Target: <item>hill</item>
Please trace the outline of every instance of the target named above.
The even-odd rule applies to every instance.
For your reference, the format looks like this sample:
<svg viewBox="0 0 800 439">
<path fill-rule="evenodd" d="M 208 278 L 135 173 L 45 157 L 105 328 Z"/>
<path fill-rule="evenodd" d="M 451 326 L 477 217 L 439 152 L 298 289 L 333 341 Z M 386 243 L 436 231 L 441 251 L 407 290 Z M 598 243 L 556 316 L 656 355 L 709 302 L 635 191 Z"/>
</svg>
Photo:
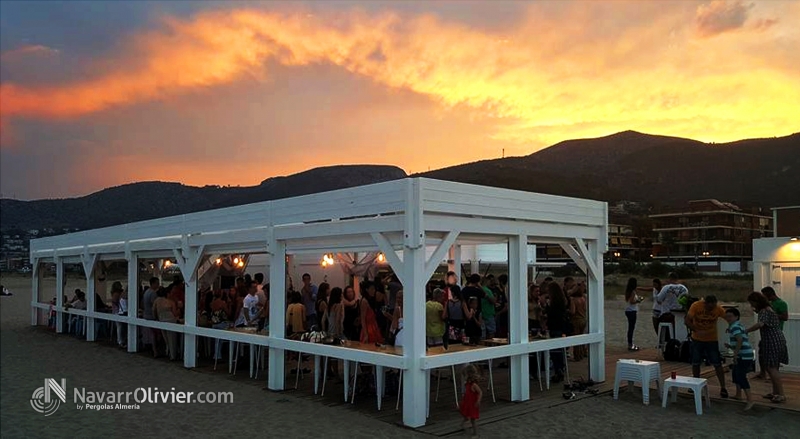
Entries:
<svg viewBox="0 0 800 439">
<path fill-rule="evenodd" d="M 714 198 L 735 203 L 743 207 L 770 207 L 800 203 L 800 133 L 778 138 L 744 140 L 725 144 L 708 144 L 694 140 L 626 131 L 605 137 L 564 141 L 527 156 L 481 161 L 418 174 L 424 177 L 537 192 L 609 201 L 628 200 L 659 207 L 678 206 L 695 199 Z M 78 228 L 86 229 L 217 208 L 295 196 L 403 178 L 407 175 L 402 169 L 391 166 L 357 165 L 318 168 L 289 176 L 270 178 L 253 187 L 186 186 L 178 183 L 150 182 L 135 183 L 107 189 L 84 197 L 54 200 L 21 201 L 6 199 L 0 200 L 0 229 Z"/>
<path fill-rule="evenodd" d="M 64 199 L 25 201 L 5 199 L 0 200 L 0 225 L 4 230 L 11 229 L 76 228 L 87 229 L 230 206 L 283 198 L 403 178 L 407 175 L 402 169 L 392 166 L 356 165 L 317 168 L 293 175 L 267 179 L 257 186 L 247 187 L 222 187 L 216 186 L 194 187 L 177 183 L 157 182 L 139 182 L 106 189 L 84 197 Z"/>
<path fill-rule="evenodd" d="M 745 140 L 722 144 L 708 144 L 688 139 L 649 135 L 627 130 L 607 137 L 565 141 L 528 156 L 482 161 L 419 174 L 425 177 L 561 195 L 582 197 L 608 201 L 627 200 L 638 201 L 657 206 L 678 206 L 695 199 L 715 198 L 749 207 L 771 207 L 797 203 L 800 199 L 800 133 L 778 138 Z"/>
</svg>

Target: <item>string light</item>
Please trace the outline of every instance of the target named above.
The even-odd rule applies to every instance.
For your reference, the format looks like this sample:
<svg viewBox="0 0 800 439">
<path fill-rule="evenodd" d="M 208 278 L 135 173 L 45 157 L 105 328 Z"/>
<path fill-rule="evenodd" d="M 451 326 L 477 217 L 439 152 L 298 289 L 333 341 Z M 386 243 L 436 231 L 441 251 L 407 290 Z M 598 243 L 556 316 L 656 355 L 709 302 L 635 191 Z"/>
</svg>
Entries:
<svg viewBox="0 0 800 439">
<path fill-rule="evenodd" d="M 243 266 L 244 268 L 244 261 L 240 260 L 239 260 L 238 264 L 237 262 L 238 267 L 242 268 Z"/>
<path fill-rule="evenodd" d="M 170 260 L 166 260 L 164 263 L 164 267 L 166 268 L 170 267 L 172 263 L 171 262 Z"/>
<path fill-rule="evenodd" d="M 222 259 L 217 257 L 215 261 L 216 265 L 221 265 L 222 263 Z"/>
<path fill-rule="evenodd" d="M 377 260 L 380 264 L 381 263 L 385 262 L 386 258 L 384 253 L 379 253 L 377 257 Z"/>
<path fill-rule="evenodd" d="M 321 263 L 322 267 L 325 267 L 334 265 L 335 260 L 334 262 L 333 255 L 331 254 L 324 254 L 322 258 Z"/>
<path fill-rule="evenodd" d="M 240 260 L 237 256 L 236 258 L 234 258 L 233 262 L 236 266 L 237 265 L 240 263 Z"/>
</svg>

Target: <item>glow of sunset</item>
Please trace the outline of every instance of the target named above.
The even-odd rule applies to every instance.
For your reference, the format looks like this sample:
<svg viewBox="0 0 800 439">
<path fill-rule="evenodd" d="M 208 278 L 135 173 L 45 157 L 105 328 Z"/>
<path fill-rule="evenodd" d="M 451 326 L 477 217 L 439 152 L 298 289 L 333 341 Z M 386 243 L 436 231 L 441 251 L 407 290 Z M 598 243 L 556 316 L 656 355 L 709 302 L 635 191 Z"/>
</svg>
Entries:
<svg viewBox="0 0 800 439">
<path fill-rule="evenodd" d="M 501 31 L 475 28 L 456 21 L 424 14 L 370 13 L 354 10 L 324 15 L 253 10 L 217 10 L 188 17 L 164 17 L 156 28 L 141 32 L 121 42 L 127 49 L 111 60 L 99 60 L 96 72 L 78 81 L 29 86 L 3 82 L 0 86 L 0 119 L 4 132 L 3 148 L 15 148 L 14 124 L 17 119 L 73 121 L 124 107 L 184 96 L 245 81 L 270 81 L 272 65 L 293 69 L 332 66 L 392 90 L 423 96 L 444 111 L 468 113 L 488 121 L 482 142 L 506 146 L 507 154 L 523 155 L 565 139 L 602 136 L 627 129 L 719 142 L 789 134 L 799 130 L 800 98 L 800 59 L 788 47 L 800 47 L 799 31 L 791 25 L 800 21 L 800 7 L 793 3 L 747 5 L 741 2 L 717 1 L 690 7 L 664 8 L 662 13 L 649 13 L 648 20 L 636 21 L 636 8 L 653 11 L 654 5 L 619 4 L 620 9 L 634 10 L 632 20 L 610 35 L 597 20 L 614 14 L 597 12 L 618 4 L 581 3 L 552 17 L 540 13 L 534 3 L 515 25 Z M 443 165 L 459 163 L 442 144 L 440 150 L 426 152 L 426 157 L 406 157 L 404 162 L 392 162 L 409 171 L 421 171 L 433 161 Z M 189 165 L 173 176 L 186 183 L 204 184 L 210 167 L 202 164 L 193 176 Z M 337 164 L 343 161 L 335 152 L 317 152 L 307 165 Z M 256 184 L 257 178 L 245 172 L 230 184 Z M 455 148 L 463 140 L 456 131 L 451 139 Z M 484 149 L 466 159 L 487 158 Z M 275 174 L 303 169 L 271 169 Z"/>
</svg>

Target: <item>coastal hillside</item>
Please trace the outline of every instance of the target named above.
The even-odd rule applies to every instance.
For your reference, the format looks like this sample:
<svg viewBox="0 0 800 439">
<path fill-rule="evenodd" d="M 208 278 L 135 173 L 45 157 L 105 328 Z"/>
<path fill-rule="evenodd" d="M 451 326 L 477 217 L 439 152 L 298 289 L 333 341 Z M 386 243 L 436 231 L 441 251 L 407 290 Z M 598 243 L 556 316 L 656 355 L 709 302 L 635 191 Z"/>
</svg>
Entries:
<svg viewBox="0 0 800 439">
<path fill-rule="evenodd" d="M 800 203 L 800 133 L 778 138 L 744 140 L 725 144 L 709 144 L 693 140 L 626 131 L 605 137 L 564 141 L 527 156 L 480 161 L 423 173 L 416 176 L 529 191 L 610 201 L 628 200 L 659 208 L 684 205 L 689 200 L 711 198 L 732 202 L 743 207 L 773 207 Z M 356 165 L 323 167 L 288 176 L 270 178 L 254 187 L 191 186 L 165 182 L 140 182 L 107 189 L 84 197 L 52 200 L 23 201 L 6 199 L 0 200 L 0 229 L 87 229 L 167 216 L 320 192 L 404 178 L 407 173 L 395 166 Z"/>
</svg>

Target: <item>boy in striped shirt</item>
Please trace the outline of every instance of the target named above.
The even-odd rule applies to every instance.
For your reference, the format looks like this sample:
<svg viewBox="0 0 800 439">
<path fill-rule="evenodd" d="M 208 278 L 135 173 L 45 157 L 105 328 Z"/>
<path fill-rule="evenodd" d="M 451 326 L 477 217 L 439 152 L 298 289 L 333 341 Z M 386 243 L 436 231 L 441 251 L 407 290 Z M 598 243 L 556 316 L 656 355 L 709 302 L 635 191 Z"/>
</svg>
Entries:
<svg viewBox="0 0 800 439">
<path fill-rule="evenodd" d="M 726 311 L 725 317 L 730 326 L 727 331 L 729 334 L 729 343 L 725 343 L 726 347 L 733 350 L 732 380 L 736 387 L 736 393 L 732 399 L 741 400 L 741 391 L 744 390 L 747 403 L 744 409 L 746 411 L 751 409 L 753 405 L 747 374 L 752 368 L 754 359 L 754 351 L 750 343 L 746 330 L 739 320 L 741 315 L 736 308 L 731 308 Z"/>
</svg>

